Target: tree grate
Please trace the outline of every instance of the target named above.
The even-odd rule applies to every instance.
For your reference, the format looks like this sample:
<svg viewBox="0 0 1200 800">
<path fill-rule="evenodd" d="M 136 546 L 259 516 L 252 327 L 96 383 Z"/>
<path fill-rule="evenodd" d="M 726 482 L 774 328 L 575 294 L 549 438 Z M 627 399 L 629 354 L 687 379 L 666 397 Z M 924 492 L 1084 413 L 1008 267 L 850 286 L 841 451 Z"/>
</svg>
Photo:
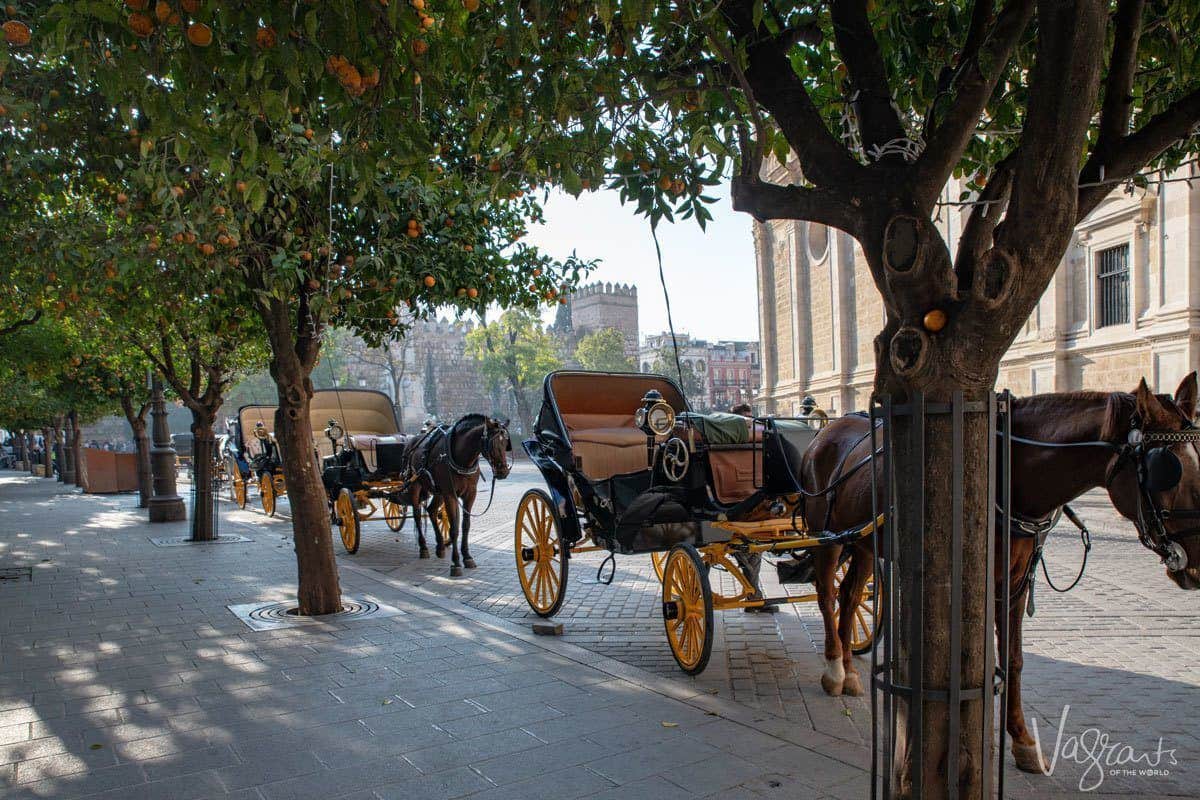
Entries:
<svg viewBox="0 0 1200 800">
<path fill-rule="evenodd" d="M 33 577 L 32 572 L 32 567 L 4 567 L 0 569 L 0 582 L 31 582 Z"/>
<path fill-rule="evenodd" d="M 316 617 L 300 616 L 294 601 L 243 604 L 228 606 L 229 610 L 253 630 L 266 630 L 322 623 L 337 623 L 352 622 L 369 618 L 374 619 L 398 616 L 406 613 L 396 608 L 364 596 L 343 595 L 342 612 Z"/>
<path fill-rule="evenodd" d="M 150 542 L 159 547 L 169 547 L 195 545 L 206 545 L 232 543 L 245 543 L 254 541 L 248 537 L 231 534 L 219 534 L 215 540 L 207 541 L 195 541 L 186 536 L 172 537 L 149 537 Z"/>
</svg>

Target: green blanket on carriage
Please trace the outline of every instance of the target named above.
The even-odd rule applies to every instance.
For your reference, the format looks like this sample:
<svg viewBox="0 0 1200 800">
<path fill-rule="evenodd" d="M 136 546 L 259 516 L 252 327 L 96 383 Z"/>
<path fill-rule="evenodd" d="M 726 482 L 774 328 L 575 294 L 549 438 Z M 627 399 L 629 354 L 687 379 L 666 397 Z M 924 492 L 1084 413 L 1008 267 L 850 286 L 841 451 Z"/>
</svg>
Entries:
<svg viewBox="0 0 1200 800">
<path fill-rule="evenodd" d="M 708 443 L 714 445 L 750 444 L 750 418 L 736 414 L 721 412 L 714 412 L 705 414 L 686 412 L 679 417 L 699 428 Z M 807 423 L 797 420 L 776 420 L 775 425 L 782 430 L 806 430 L 811 428 Z"/>
</svg>

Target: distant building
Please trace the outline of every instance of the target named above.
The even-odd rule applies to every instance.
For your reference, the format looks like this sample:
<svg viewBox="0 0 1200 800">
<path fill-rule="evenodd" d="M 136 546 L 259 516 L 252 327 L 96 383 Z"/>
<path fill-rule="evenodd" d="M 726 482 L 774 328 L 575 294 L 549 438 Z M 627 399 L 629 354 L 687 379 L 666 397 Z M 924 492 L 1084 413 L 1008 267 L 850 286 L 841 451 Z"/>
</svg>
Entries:
<svg viewBox="0 0 1200 800">
<path fill-rule="evenodd" d="M 688 397 L 691 406 L 704 410 L 728 411 L 732 406 L 744 402 L 752 404 L 760 386 L 761 376 L 758 341 L 725 341 L 711 342 L 693 338 L 688 334 L 676 334 L 680 363 L 696 375 L 702 388 L 700 397 Z M 669 332 L 646 336 L 638 353 L 639 367 L 642 372 L 655 372 L 657 359 L 664 352 L 667 356 L 667 376 L 679 380 L 673 365 L 672 340 Z"/>
<path fill-rule="evenodd" d="M 573 354 L 578 341 L 589 333 L 609 328 L 619 329 L 625 335 L 626 355 L 635 356 L 638 351 L 638 310 L 636 286 L 610 283 L 595 283 L 580 287 L 567 296 L 567 303 L 560 306 L 550 330 L 562 339 L 568 356 Z"/>
<path fill-rule="evenodd" d="M 1197 176 L 1192 165 L 1130 192 L 1116 191 L 1078 226 L 1053 279 L 1001 363 L 997 385 L 1020 394 L 1081 390 L 1132 390 L 1142 376 L 1159 392 L 1173 392 L 1183 375 L 1200 365 L 1200 248 L 1192 247 L 1200 238 L 1200 184 L 1185 180 Z M 760 399 L 768 413 L 795 414 L 803 397 L 810 394 L 831 414 L 867 408 L 876 370 L 873 339 L 884 324 L 884 309 L 862 250 L 849 235 L 812 222 L 775 220 L 754 224 L 763 366 Z M 953 253 L 972 207 L 943 209 L 938 224 Z M 789 183 L 793 175 L 776 163 L 768 176 L 771 181 Z M 951 184 L 943 197 L 958 198 L 958 188 Z"/>
</svg>

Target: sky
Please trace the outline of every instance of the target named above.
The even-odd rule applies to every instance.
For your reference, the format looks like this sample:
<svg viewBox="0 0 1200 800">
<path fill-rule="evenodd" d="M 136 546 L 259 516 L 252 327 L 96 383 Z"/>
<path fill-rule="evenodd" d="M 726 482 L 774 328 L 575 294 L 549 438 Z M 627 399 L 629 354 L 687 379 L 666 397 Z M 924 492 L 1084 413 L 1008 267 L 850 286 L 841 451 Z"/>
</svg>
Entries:
<svg viewBox="0 0 1200 800">
<path fill-rule="evenodd" d="M 693 219 L 660 224 L 659 238 L 663 253 L 663 264 L 676 332 L 710 340 L 758 340 L 757 294 L 751 217 L 732 210 L 726 185 L 716 194 L 720 200 L 710 208 L 714 218 L 703 232 Z M 638 290 L 640 335 L 667 331 L 667 312 L 658 275 L 656 254 L 648 222 L 634 213 L 633 207 L 622 207 L 616 191 L 596 191 L 574 198 L 564 193 L 553 193 L 545 205 L 545 225 L 532 226 L 527 241 L 554 257 L 565 258 L 573 251 L 583 260 L 597 259 L 600 263 L 584 283 L 601 282 L 636 284 Z"/>
</svg>

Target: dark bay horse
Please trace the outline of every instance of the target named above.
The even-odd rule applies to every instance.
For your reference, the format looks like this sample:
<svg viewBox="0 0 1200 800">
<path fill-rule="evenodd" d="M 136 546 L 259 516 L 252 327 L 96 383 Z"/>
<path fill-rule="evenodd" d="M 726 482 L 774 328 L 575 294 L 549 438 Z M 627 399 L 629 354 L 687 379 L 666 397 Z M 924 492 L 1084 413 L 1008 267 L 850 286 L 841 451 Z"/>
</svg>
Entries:
<svg viewBox="0 0 1200 800">
<path fill-rule="evenodd" d="M 1034 522 L 1049 520 L 1057 510 L 1090 489 L 1105 487 L 1116 511 L 1133 522 L 1142 543 L 1165 560 L 1168 576 L 1180 589 L 1200 589 L 1200 539 L 1195 510 L 1200 508 L 1200 434 L 1191 427 L 1197 401 L 1197 377 L 1195 371 L 1184 378 L 1173 397 L 1151 393 L 1144 379 L 1134 392 L 1082 392 L 1040 395 L 1015 400 L 1013 406 L 1012 507 L 1015 520 Z M 839 595 L 835 597 L 833 579 L 843 548 L 825 548 L 817 554 L 816 587 L 824 623 L 826 668 L 820 683 L 828 694 L 860 695 L 864 690 L 850 651 L 854 609 L 873 570 L 872 540 L 855 542 Z M 1046 772 L 1047 764 L 1026 726 L 1021 702 L 1022 622 L 1028 596 L 1028 576 L 1038 539 L 1014 531 L 1010 543 L 1010 608 L 997 608 L 997 629 L 1001 614 L 1008 613 L 1009 646 L 1007 727 L 1017 767 L 1028 772 Z M 844 417 L 827 426 L 803 455 L 801 480 L 808 491 L 817 491 L 835 479 L 839 464 L 853 465 L 870 452 L 869 421 L 866 417 Z M 830 531 L 862 526 L 872 518 L 870 470 L 862 468 L 839 489 L 829 508 L 824 497 L 810 498 L 805 510 L 808 519 L 822 519 L 828 511 Z M 1166 482 L 1155 476 L 1163 467 L 1150 464 L 1156 456 L 1172 462 Z M 1005 577 L 997 555 L 997 607 L 1002 601 Z M 875 462 L 878 485 L 882 491 L 882 463 Z M 1069 443 L 1088 443 L 1081 446 L 1055 446 Z"/>
<path fill-rule="evenodd" d="M 415 439 L 407 454 L 408 465 L 412 475 L 409 490 L 421 559 L 429 557 L 422 526 L 421 507 L 427 507 L 437 540 L 436 553 L 440 559 L 445 552 L 442 535 L 448 536 L 452 552 L 450 576 L 462 576 L 462 567 L 475 568 L 476 564 L 470 555 L 468 541 L 471 515 L 480 477 L 480 459 L 486 459 L 491 466 L 495 479 L 506 479 L 511 469 L 508 456 L 512 449 L 507 424 L 480 414 L 467 414 L 452 425 L 435 429 Z M 438 531 L 433 521 L 439 507 L 446 509 L 450 531 Z"/>
</svg>

